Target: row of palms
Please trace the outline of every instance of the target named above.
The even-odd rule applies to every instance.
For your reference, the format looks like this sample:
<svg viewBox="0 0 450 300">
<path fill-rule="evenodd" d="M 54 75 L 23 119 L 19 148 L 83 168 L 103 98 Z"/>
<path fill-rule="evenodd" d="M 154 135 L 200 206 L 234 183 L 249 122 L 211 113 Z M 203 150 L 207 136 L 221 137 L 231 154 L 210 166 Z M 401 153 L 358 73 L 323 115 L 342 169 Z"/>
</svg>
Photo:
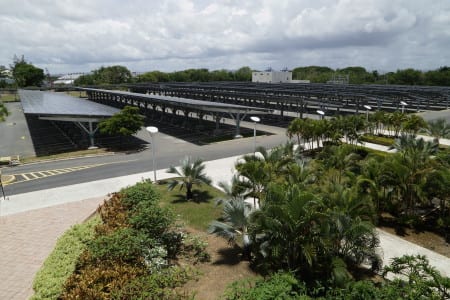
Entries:
<svg viewBox="0 0 450 300">
<path fill-rule="evenodd" d="M 295 137 L 298 144 L 300 145 L 302 141 L 312 149 L 315 145 L 320 146 L 320 142 L 330 142 L 338 145 L 343 138 L 347 144 L 355 144 L 360 141 L 361 134 L 365 132 L 373 134 L 388 134 L 397 137 L 403 134 L 415 135 L 420 132 L 424 132 L 436 138 L 438 142 L 441 137 L 450 137 L 450 125 L 443 119 L 427 122 L 419 116 L 414 114 L 404 114 L 399 112 L 389 113 L 382 111 L 378 111 L 373 114 L 368 115 L 368 118 L 361 115 L 338 116 L 337 118 L 316 120 L 312 119 L 294 119 L 289 125 L 287 129 L 287 135 L 291 138 Z"/>
</svg>

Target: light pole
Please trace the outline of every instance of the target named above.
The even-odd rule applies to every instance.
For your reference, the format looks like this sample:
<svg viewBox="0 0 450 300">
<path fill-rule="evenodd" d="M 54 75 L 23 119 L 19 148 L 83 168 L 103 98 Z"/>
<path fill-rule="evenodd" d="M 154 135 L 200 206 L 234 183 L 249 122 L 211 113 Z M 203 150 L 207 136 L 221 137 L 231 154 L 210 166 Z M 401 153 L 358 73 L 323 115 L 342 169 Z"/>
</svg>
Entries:
<svg viewBox="0 0 450 300">
<path fill-rule="evenodd" d="M 406 105 L 408 105 L 406 102 L 402 101 L 400 101 L 400 103 L 402 106 L 401 112 L 404 113 L 404 109 Z"/>
<path fill-rule="evenodd" d="M 260 123 L 260 118 L 256 116 L 251 116 L 250 118 L 254 123 L 254 154 L 256 151 L 256 125 L 259 121 Z"/>
<path fill-rule="evenodd" d="M 153 164 L 154 180 L 155 184 L 157 181 L 156 175 L 156 171 L 155 152 L 155 145 L 153 137 L 154 134 L 158 133 L 158 128 L 153 126 L 148 126 L 150 127 L 146 127 L 146 129 L 149 133 L 151 138 L 152 156 Z"/>
<path fill-rule="evenodd" d="M 364 108 L 366 108 L 366 120 L 368 123 L 369 119 L 369 111 L 370 109 L 371 111 L 372 107 L 368 105 L 364 105 Z"/>
<path fill-rule="evenodd" d="M 325 113 L 325 112 L 321 110 L 316 110 L 316 111 L 320 116 L 321 121 L 324 117 Z"/>
<path fill-rule="evenodd" d="M 4 200 L 6 200 L 6 198 L 3 185 L 2 178 L 2 172 L 0 169 L 0 185 L 2 193 L 3 199 Z"/>
</svg>

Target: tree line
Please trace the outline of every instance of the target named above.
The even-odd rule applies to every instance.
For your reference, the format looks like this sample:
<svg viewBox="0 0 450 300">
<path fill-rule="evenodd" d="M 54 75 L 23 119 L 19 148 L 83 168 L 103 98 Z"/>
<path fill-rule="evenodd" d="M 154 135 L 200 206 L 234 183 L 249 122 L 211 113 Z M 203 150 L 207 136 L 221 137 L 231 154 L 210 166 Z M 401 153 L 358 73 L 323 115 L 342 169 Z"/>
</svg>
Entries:
<svg viewBox="0 0 450 300">
<path fill-rule="evenodd" d="M 223 69 L 210 71 L 210 70 L 204 68 L 198 69 L 189 69 L 180 71 L 170 72 L 152 71 L 143 73 L 133 77 L 132 74 L 126 67 L 120 66 L 112 66 L 110 67 L 102 67 L 97 70 L 95 70 L 90 74 L 83 75 L 75 81 L 75 85 L 91 85 L 114 84 L 130 83 L 153 82 L 201 82 L 224 81 L 251 81 L 252 75 L 252 71 L 250 67 L 245 66 L 233 71 Z"/>
<path fill-rule="evenodd" d="M 385 84 L 408 85 L 423 85 L 450 86 L 450 67 L 442 67 L 435 70 L 425 71 L 417 70 L 410 68 L 381 74 L 377 71 L 368 71 L 364 68 L 359 66 L 340 69 L 334 69 L 327 67 L 309 66 L 307 67 L 298 67 L 293 69 L 293 79 L 300 79 L 309 80 L 313 83 L 326 83 L 334 78 L 341 76 L 348 77 L 348 83 L 353 84 Z M 113 84 L 130 83 L 151 82 L 155 83 L 160 82 L 203 82 L 226 81 L 251 81 L 253 71 L 250 67 L 245 66 L 233 71 L 223 69 L 211 71 L 205 68 L 197 69 L 190 69 L 172 72 L 151 71 L 133 77 L 128 69 L 122 66 L 113 66 L 111 67 L 103 67 L 88 74 L 82 76 L 74 82 L 77 85 L 90 85 Z"/>
<path fill-rule="evenodd" d="M 406 85 L 419 85 L 442 86 L 450 86 L 450 67 L 444 66 L 434 70 L 424 71 L 411 68 L 397 70 L 394 72 L 390 72 L 382 73 L 376 70 L 372 71 L 369 71 L 360 66 L 348 67 L 340 69 L 333 69 L 328 67 L 318 66 L 309 66 L 305 67 L 298 67 L 293 69 L 293 79 L 298 79 L 309 80 L 313 83 L 325 83 L 328 81 L 340 76 L 348 77 L 348 83 L 353 84 L 383 84 Z"/>
<path fill-rule="evenodd" d="M 293 79 L 309 80 L 313 83 L 324 83 L 337 78 L 346 78 L 350 84 L 380 84 L 413 85 L 450 86 L 450 67 L 444 66 L 434 70 L 424 71 L 411 68 L 401 69 L 394 72 L 382 73 L 376 70 L 369 71 L 360 66 L 352 66 L 340 69 L 334 69 L 324 66 L 305 66 L 292 69 Z M 233 70 L 222 69 L 218 70 L 211 70 L 204 68 L 192 69 L 170 72 L 164 72 L 156 70 L 150 71 L 134 76 L 127 67 L 118 65 L 112 66 L 103 66 L 87 74 L 83 75 L 75 81 L 75 85 L 95 85 L 152 82 L 202 82 L 225 81 L 252 81 L 252 71 L 259 71 L 246 66 Z M 44 73 L 44 70 L 35 66 L 30 62 L 25 60 L 24 56 L 19 57 L 15 56 L 10 67 L 15 84 L 8 84 L 0 78 L 0 87 L 16 86 L 17 87 L 42 86 L 45 79 L 50 76 Z M 0 67 L 2 71 L 7 68 Z"/>
</svg>

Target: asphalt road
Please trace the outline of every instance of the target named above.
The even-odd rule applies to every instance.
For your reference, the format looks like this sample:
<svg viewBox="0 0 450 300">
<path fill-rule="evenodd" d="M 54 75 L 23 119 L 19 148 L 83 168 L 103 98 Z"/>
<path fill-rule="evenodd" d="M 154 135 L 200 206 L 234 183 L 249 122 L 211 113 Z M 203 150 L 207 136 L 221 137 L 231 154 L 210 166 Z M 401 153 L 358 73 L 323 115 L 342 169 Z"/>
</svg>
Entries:
<svg viewBox="0 0 450 300">
<path fill-rule="evenodd" d="M 6 175 L 15 174 L 18 180 L 11 184 L 5 186 L 5 194 L 11 195 L 41 190 L 68 185 L 145 172 L 153 170 L 152 161 L 152 152 L 150 148 L 143 151 L 131 154 L 117 153 L 113 155 L 80 158 L 29 164 L 13 167 L 2 168 L 2 172 Z M 253 152 L 254 137 L 225 141 L 207 145 L 197 145 L 160 133 L 155 137 L 155 147 L 157 169 L 165 169 L 172 165 L 179 165 L 180 160 L 186 156 L 197 157 L 206 161 Z M 287 141 L 282 129 L 276 127 L 273 131 L 279 134 L 257 136 L 255 145 L 271 148 Z M 137 135 L 142 139 L 150 140 L 146 132 L 141 132 Z"/>
<path fill-rule="evenodd" d="M 12 195 L 103 179 L 145 172 L 153 170 L 152 159 L 152 152 L 149 148 L 143 151 L 129 154 L 119 153 L 112 155 L 79 158 L 28 164 L 12 167 L 3 167 L 1 172 L 5 175 L 15 175 L 16 181 L 4 187 L 6 195 Z M 160 132 L 155 137 L 157 169 L 165 169 L 172 165 L 179 165 L 180 160 L 187 155 L 195 158 L 200 158 L 206 161 L 253 152 L 254 137 L 225 141 L 207 145 L 198 145 Z M 27 124 L 19 101 L 12 103 L 7 103 L 7 107 L 10 113 L 5 122 L 0 122 L 0 156 L 8 156 L 17 155 L 30 157 L 35 155 Z M 285 129 L 258 124 L 258 129 L 272 134 L 257 136 L 257 146 L 273 147 L 286 141 Z M 143 128 L 135 137 L 150 143 L 150 137 Z M 241 126 L 253 129 L 255 123 L 242 121 Z M 181 130 L 180 134 L 184 136 L 191 136 L 190 132 Z M 234 126 L 234 121 L 226 119 L 223 121 Z"/>
</svg>

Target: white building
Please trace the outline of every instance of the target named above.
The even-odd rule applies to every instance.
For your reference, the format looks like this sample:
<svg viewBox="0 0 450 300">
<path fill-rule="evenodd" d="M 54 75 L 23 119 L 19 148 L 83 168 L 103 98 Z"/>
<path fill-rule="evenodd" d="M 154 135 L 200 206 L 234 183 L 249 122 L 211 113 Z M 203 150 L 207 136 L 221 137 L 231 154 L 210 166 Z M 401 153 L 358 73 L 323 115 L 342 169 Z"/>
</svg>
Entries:
<svg viewBox="0 0 450 300">
<path fill-rule="evenodd" d="M 83 73 L 70 73 L 72 74 L 63 75 L 53 82 L 53 84 L 58 85 L 72 85 L 76 79 L 85 74 Z"/>
<path fill-rule="evenodd" d="M 292 72 L 288 71 L 261 71 L 259 72 L 252 72 L 252 82 L 267 83 L 310 83 L 310 81 L 308 80 L 293 80 L 292 77 Z"/>
<path fill-rule="evenodd" d="M 261 72 L 252 72 L 252 82 L 271 83 L 284 83 L 291 82 L 292 80 L 292 72 L 286 71 L 263 71 Z"/>
</svg>

